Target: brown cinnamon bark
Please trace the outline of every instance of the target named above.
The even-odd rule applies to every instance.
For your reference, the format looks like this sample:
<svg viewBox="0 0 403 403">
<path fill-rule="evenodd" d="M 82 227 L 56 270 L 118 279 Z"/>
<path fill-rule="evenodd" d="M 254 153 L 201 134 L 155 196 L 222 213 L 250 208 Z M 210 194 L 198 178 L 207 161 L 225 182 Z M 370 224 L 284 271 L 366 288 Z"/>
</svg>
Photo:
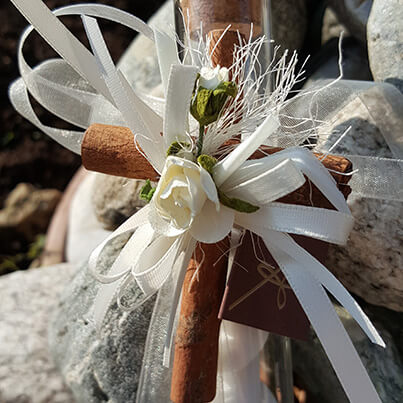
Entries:
<svg viewBox="0 0 403 403">
<path fill-rule="evenodd" d="M 180 0 L 180 7 L 186 22 L 189 27 L 192 38 L 197 35 L 196 34 L 200 29 L 200 24 L 202 23 L 203 32 L 209 32 L 216 29 L 224 29 L 231 24 L 231 29 L 238 30 L 246 36 L 249 36 L 251 25 L 253 22 L 253 33 L 255 37 L 262 33 L 263 19 L 263 13 L 262 0 L 222 0 L 218 1 L 204 0 Z"/>
<path fill-rule="evenodd" d="M 220 65 L 221 67 L 225 67 L 229 68 L 233 63 L 233 54 L 235 45 L 241 45 L 239 42 L 244 40 L 244 36 L 236 31 L 232 30 L 228 30 L 223 37 L 224 29 L 217 29 L 209 32 L 210 46 L 210 53 L 214 50 L 211 56 L 211 59 L 213 66 Z"/>
<path fill-rule="evenodd" d="M 94 124 L 87 129 L 82 146 L 82 156 L 83 164 L 86 169 L 111 175 L 140 179 L 150 179 L 156 182 L 159 177 L 157 173 L 139 151 L 134 141 L 132 133 L 129 128 Z M 347 184 L 350 177 L 338 174 L 337 172 L 346 173 L 351 172 L 351 162 L 344 157 L 328 155 L 322 162 L 325 167 L 336 172 L 330 172 L 338 184 L 340 190 L 347 197 L 351 190 Z M 315 187 L 307 182 L 300 188 L 279 201 L 297 204 L 310 204 L 311 195 L 315 201 L 315 205 L 325 207 L 329 207 L 327 200 Z M 281 150 L 281 148 L 272 148 L 267 146 L 263 146 L 253 154 L 249 159 L 259 159 Z M 315 154 L 319 159 L 323 156 L 320 154 Z M 235 145 L 238 141 L 234 140 L 230 142 Z"/>
<path fill-rule="evenodd" d="M 183 286 L 180 316 L 175 343 L 175 352 L 171 385 L 171 400 L 176 403 L 200 403 L 213 401 L 216 391 L 216 383 L 218 348 L 218 342 L 220 323 L 218 316 L 220 306 L 225 287 L 228 258 L 222 255 L 228 250 L 229 244 L 228 238 L 216 244 L 200 244 L 195 250 L 194 255 L 188 267 Z M 198 268 L 197 276 L 194 274 Z"/>
<path fill-rule="evenodd" d="M 200 250 L 196 249 L 194 258 L 189 264 L 182 290 L 181 309 L 175 342 L 175 353 L 171 384 L 171 400 L 175 403 L 200 403 L 209 402 L 214 399 L 216 392 L 216 386 L 218 355 L 220 320 L 218 316 L 221 303 L 224 292 L 227 273 L 228 256 L 222 254 L 228 250 L 229 242 L 227 237 L 224 241 L 214 244 L 200 244 Z M 223 37 L 224 29 L 209 31 L 210 43 L 210 52 L 213 66 L 218 65 L 229 68 L 233 62 L 234 47 L 243 37 L 235 31 L 229 29 Z M 203 258 L 204 260 L 198 272 L 198 279 L 189 285 L 195 271 Z M 210 17 L 204 21 L 211 21 Z M 221 6 L 222 1 L 216 4 Z M 209 2 L 210 7 L 214 4 Z M 216 260 L 221 257 L 220 262 Z"/>
<path fill-rule="evenodd" d="M 86 169 L 111 175 L 137 179 L 149 179 L 153 181 L 158 180 L 158 174 L 139 151 L 140 147 L 135 142 L 133 134 L 129 128 L 123 127 L 99 124 L 92 124 L 86 131 L 81 148 L 82 163 Z"/>
</svg>

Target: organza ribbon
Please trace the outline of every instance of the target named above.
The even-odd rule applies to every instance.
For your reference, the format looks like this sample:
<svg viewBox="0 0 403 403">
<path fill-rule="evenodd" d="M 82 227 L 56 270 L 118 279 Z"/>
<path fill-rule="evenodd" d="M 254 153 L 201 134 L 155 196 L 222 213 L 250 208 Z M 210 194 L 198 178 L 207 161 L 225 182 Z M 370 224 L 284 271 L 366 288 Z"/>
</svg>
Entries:
<svg viewBox="0 0 403 403">
<path fill-rule="evenodd" d="M 299 234 L 337 244 L 345 244 L 353 222 L 348 206 L 330 174 L 309 151 L 297 146 L 306 142 L 312 132 L 312 127 L 303 127 L 328 118 L 338 111 L 332 106 L 323 117 L 318 111 L 314 119 L 298 120 L 298 115 L 311 116 L 316 103 L 331 104 L 326 98 L 332 99 L 332 90 L 344 95 L 340 107 L 347 104 L 346 94 L 358 96 L 368 88 L 351 89 L 344 81 L 332 87 L 303 93 L 260 124 L 258 128 L 225 158 L 216 165 L 214 173 L 215 182 L 231 196 L 244 198 L 260 206 L 258 212 L 252 214 L 238 213 L 222 207 L 219 215 L 214 209 L 206 208 L 190 232 L 172 233 L 156 218 L 151 205 L 147 206 L 134 215 L 97 247 L 91 256 L 89 265 L 98 280 L 105 283 L 96 297 L 94 317 L 99 327 L 112 300 L 116 295 L 122 308 L 133 309 L 160 290 L 150 327 L 138 395 L 138 402 L 155 401 L 163 392 L 167 401 L 169 373 L 161 366 L 170 364 L 175 318 L 185 271 L 197 241 L 214 243 L 222 239 L 234 225 L 250 230 L 260 235 L 286 277 L 313 326 L 351 402 L 356 403 L 381 402 L 364 368 L 325 291 L 330 292 L 349 312 L 374 343 L 384 346 L 383 341 L 369 320 L 342 284 L 318 261 L 293 241 L 289 234 Z M 81 5 L 65 7 L 52 13 L 40 0 L 11 0 L 33 25 L 23 35 L 19 50 L 20 78 L 11 86 L 10 97 L 16 109 L 39 128 L 68 148 L 79 153 L 83 132 L 54 129 L 43 125 L 34 113 L 28 97 L 28 91 L 43 106 L 64 119 L 85 129 L 92 123 L 124 124 L 131 129 L 150 163 L 161 174 L 164 164 L 166 147 L 174 141 L 186 139 L 177 137 L 179 133 L 187 133 L 190 97 L 199 66 L 180 64 L 174 39 L 168 34 L 153 31 L 139 19 L 114 8 L 97 5 Z M 164 105 L 165 117 L 161 117 L 151 105 L 156 100 L 136 94 L 122 73 L 114 66 L 94 16 L 105 18 L 125 25 L 155 40 L 166 100 L 156 102 Z M 376 186 L 364 176 L 357 189 L 365 196 L 402 200 L 401 176 L 384 175 L 387 168 L 401 174 L 402 160 L 347 156 L 371 178 L 377 177 Z M 305 181 L 304 175 L 316 185 L 337 210 L 330 210 L 304 206 L 280 204 L 273 201 L 299 188 Z M 31 69 L 24 60 L 22 50 L 24 42 L 34 27 L 65 60 L 51 60 Z M 109 271 L 103 275 L 96 273 L 97 261 L 105 246 L 119 235 L 134 232 Z M 93 55 L 66 29 L 55 15 L 81 14 L 92 49 Z M 287 148 L 283 151 L 256 161 L 246 160 L 264 141 Z M 128 308 L 123 302 L 123 294 L 134 280 L 145 296 Z M 397 158 L 403 145 L 402 137 L 386 126 L 384 138 Z M 256 347 L 232 368 L 245 369 L 256 356 L 261 343 L 256 343 Z M 221 401 L 240 403 L 241 391 Z M 219 377 L 223 378 L 226 371 L 221 356 Z M 388 89 L 388 93 L 401 102 L 395 91 Z M 159 375 L 158 385 L 147 380 Z M 231 334 L 231 325 L 224 325 L 224 332 Z M 233 344 L 226 351 L 233 351 Z M 398 113 L 391 118 L 399 119 Z"/>
</svg>

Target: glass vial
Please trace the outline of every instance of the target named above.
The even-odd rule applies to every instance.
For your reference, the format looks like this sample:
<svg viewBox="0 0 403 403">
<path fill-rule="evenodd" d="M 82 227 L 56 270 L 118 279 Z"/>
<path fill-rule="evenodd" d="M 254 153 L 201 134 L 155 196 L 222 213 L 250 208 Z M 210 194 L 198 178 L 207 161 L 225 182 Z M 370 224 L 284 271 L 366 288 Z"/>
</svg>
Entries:
<svg viewBox="0 0 403 403">
<path fill-rule="evenodd" d="M 291 344 L 291 340 L 287 337 L 274 334 L 269 334 L 268 338 L 265 345 L 261 365 L 261 376 L 267 386 L 275 397 L 278 403 L 294 403 L 293 370 L 292 365 Z"/>
<path fill-rule="evenodd" d="M 268 39 L 262 52 L 260 60 L 264 69 L 268 66 L 272 58 L 272 54 L 270 40 L 271 39 L 270 0 L 174 0 L 175 8 L 175 22 L 177 34 L 182 43 L 186 43 L 185 27 L 188 27 L 191 41 L 195 41 L 195 45 L 200 37 L 207 35 L 212 31 L 225 29 L 231 24 L 230 30 L 238 31 L 247 39 L 249 39 L 252 25 L 252 38 L 255 39 L 263 35 Z"/>
</svg>

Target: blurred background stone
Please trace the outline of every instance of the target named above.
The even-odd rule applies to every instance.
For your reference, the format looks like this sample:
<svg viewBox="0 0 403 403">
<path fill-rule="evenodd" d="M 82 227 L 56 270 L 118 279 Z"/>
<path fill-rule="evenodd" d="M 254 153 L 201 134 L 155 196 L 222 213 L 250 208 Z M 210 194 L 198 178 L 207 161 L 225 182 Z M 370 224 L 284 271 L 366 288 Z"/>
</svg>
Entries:
<svg viewBox="0 0 403 403">
<path fill-rule="evenodd" d="M 36 234 L 43 233 L 46 229 L 53 213 L 61 197 L 61 192 L 55 189 L 47 189 L 39 190 L 30 184 L 20 183 L 9 195 L 5 202 L 4 207 L 0 212 L 0 239 L 4 242 L 6 238 L 10 236 L 10 233 L 14 231 L 23 236 L 26 241 L 30 242 L 34 241 Z"/>
<path fill-rule="evenodd" d="M 401 0 L 374 0 L 367 28 L 369 59 L 371 70 L 376 81 L 384 81 L 394 85 L 403 93 L 403 5 Z"/>
<path fill-rule="evenodd" d="M 338 20 L 337 16 L 331 8 L 327 7 L 324 13 L 322 23 L 322 28 L 321 32 L 322 38 L 322 43 L 324 44 L 329 40 L 333 38 L 338 38 L 343 31 L 345 36 L 349 36 L 349 32 L 347 28 Z"/>
<path fill-rule="evenodd" d="M 74 403 L 73 397 L 53 363 L 48 350 L 47 331 L 49 316 L 58 304 L 59 295 L 78 268 L 68 264 L 62 264 L 56 266 L 17 272 L 0 277 L 0 401 L 4 403 Z"/>
<path fill-rule="evenodd" d="M 402 358 L 396 345 L 396 341 L 382 324 L 377 322 L 377 328 L 387 345 L 386 349 L 372 344 L 356 323 L 344 309 L 338 307 L 337 311 L 369 375 L 383 402 L 388 403 L 400 403 L 403 392 L 403 375 Z M 292 340 L 292 350 L 295 378 L 298 386 L 308 391 L 307 402 L 313 402 L 340 403 L 349 401 L 343 390 L 318 339 L 312 332 L 310 342 Z M 401 315 L 399 320 L 403 319 Z"/>
<path fill-rule="evenodd" d="M 371 304 L 383 306 L 398 311 L 403 311 L 403 206 L 401 202 L 366 198 L 360 196 L 353 191 L 348 200 L 348 204 L 355 219 L 355 223 L 346 246 L 330 245 L 329 254 L 326 265 L 349 290 L 358 295 Z M 315 147 L 319 151 L 326 151 L 346 129 L 350 128 L 348 135 L 337 145 L 333 152 L 348 155 L 363 155 L 379 157 L 392 157 L 391 152 L 384 139 L 379 128 L 363 102 L 358 98 L 346 105 L 334 118 L 329 127 L 325 126 L 321 142 Z M 378 113 L 392 119 L 393 115 L 392 110 L 398 105 L 390 104 L 387 98 L 375 91 L 367 91 L 361 97 L 379 108 Z M 391 87 L 395 93 L 400 94 Z"/>
<path fill-rule="evenodd" d="M 66 383 L 72 391 L 77 403 L 120 402 L 134 402 L 141 368 L 145 341 L 153 306 L 154 299 L 150 300 L 134 312 L 123 312 L 114 302 L 109 309 L 99 334 L 96 333 L 95 326 L 90 320 L 96 293 L 101 284 L 89 274 L 87 268 L 83 267 L 77 274 L 70 285 L 65 290 L 54 315 L 49 331 L 49 340 L 51 352 L 57 366 L 61 372 Z M 108 245 L 101 257 L 99 266 L 100 270 L 109 268 L 127 240 L 127 236 L 123 236 Z M 140 293 L 138 288 L 134 293 Z"/>
<path fill-rule="evenodd" d="M 55 189 L 37 189 L 33 185 L 25 183 L 20 183 L 8 196 L 5 201 L 3 209 L 0 210 L 0 274 L 4 274 L 16 270 L 27 268 L 32 260 L 38 257 L 44 245 L 45 239 L 45 233 L 56 207 L 60 200 L 62 193 Z"/>
<path fill-rule="evenodd" d="M 334 79 L 340 75 L 339 58 L 339 38 L 331 38 L 326 44 L 322 46 L 321 50 L 312 57 L 308 62 L 308 67 L 310 71 L 310 75 L 304 86 L 306 88 L 310 86 L 317 80 Z M 346 37 L 342 43 L 342 59 L 343 79 L 364 81 L 371 80 L 372 77 L 367 58 L 367 52 L 359 42 L 352 37 Z"/>
<path fill-rule="evenodd" d="M 272 1 L 272 33 L 275 44 L 281 46 L 280 54 L 286 49 L 292 51 L 301 49 L 303 45 L 308 22 L 307 19 L 307 15 L 306 0 L 290 0 L 288 1 Z"/>
<path fill-rule="evenodd" d="M 140 191 L 145 181 L 112 176 L 107 175 L 97 174 L 92 189 L 92 201 L 94 206 L 94 210 L 97 218 L 103 225 L 105 229 L 115 229 L 120 225 L 128 218 L 147 203 L 139 197 Z"/>
</svg>

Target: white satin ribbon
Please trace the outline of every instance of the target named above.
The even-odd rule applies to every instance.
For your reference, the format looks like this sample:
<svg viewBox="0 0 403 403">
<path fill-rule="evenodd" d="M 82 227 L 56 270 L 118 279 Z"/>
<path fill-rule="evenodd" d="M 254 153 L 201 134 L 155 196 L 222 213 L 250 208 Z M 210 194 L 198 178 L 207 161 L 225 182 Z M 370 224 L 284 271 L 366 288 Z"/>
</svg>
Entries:
<svg viewBox="0 0 403 403">
<path fill-rule="evenodd" d="M 224 159 L 218 163 L 214 168 L 213 173 L 216 185 L 219 187 L 240 167 L 253 153 L 257 149 L 279 128 L 279 122 L 277 116 L 268 116 L 262 124 L 257 129 L 254 134 L 249 137 L 245 140 L 241 142 L 239 146 L 233 151 Z"/>
<path fill-rule="evenodd" d="M 305 183 L 305 177 L 290 159 L 285 159 L 281 162 L 274 164 L 271 159 L 264 158 L 257 160 L 251 164 L 246 164 L 237 171 L 237 173 L 232 175 L 230 179 L 225 182 L 221 188 L 224 193 L 231 197 L 242 199 L 259 206 L 263 206 L 288 194 L 297 189 Z"/>
<path fill-rule="evenodd" d="M 348 335 L 336 313 L 332 304 L 317 278 L 311 274 L 305 264 L 295 260 L 290 256 L 289 251 L 284 251 L 284 246 L 271 239 L 273 234 L 270 232 L 266 234 L 260 234 L 263 238 L 265 243 L 282 270 L 310 321 L 348 397 L 351 402 L 364 403 L 369 402 L 382 403 Z M 385 346 L 377 332 L 371 339 L 381 346 Z M 370 321 L 363 315 L 362 320 Z"/>
<path fill-rule="evenodd" d="M 191 139 L 189 135 L 188 119 L 192 94 L 197 74 L 199 69 L 194 66 L 186 66 L 179 64 L 171 65 L 166 93 L 166 98 L 164 120 L 164 139 L 165 151 L 174 141 L 183 142 L 191 143 Z"/>
<path fill-rule="evenodd" d="M 165 97 L 167 99 L 167 91 L 169 76 L 171 70 L 171 66 L 177 65 L 181 65 L 179 58 L 177 48 L 177 42 L 170 34 L 154 29 L 154 34 L 156 50 L 160 69 L 161 79 L 164 91 Z"/>
</svg>

